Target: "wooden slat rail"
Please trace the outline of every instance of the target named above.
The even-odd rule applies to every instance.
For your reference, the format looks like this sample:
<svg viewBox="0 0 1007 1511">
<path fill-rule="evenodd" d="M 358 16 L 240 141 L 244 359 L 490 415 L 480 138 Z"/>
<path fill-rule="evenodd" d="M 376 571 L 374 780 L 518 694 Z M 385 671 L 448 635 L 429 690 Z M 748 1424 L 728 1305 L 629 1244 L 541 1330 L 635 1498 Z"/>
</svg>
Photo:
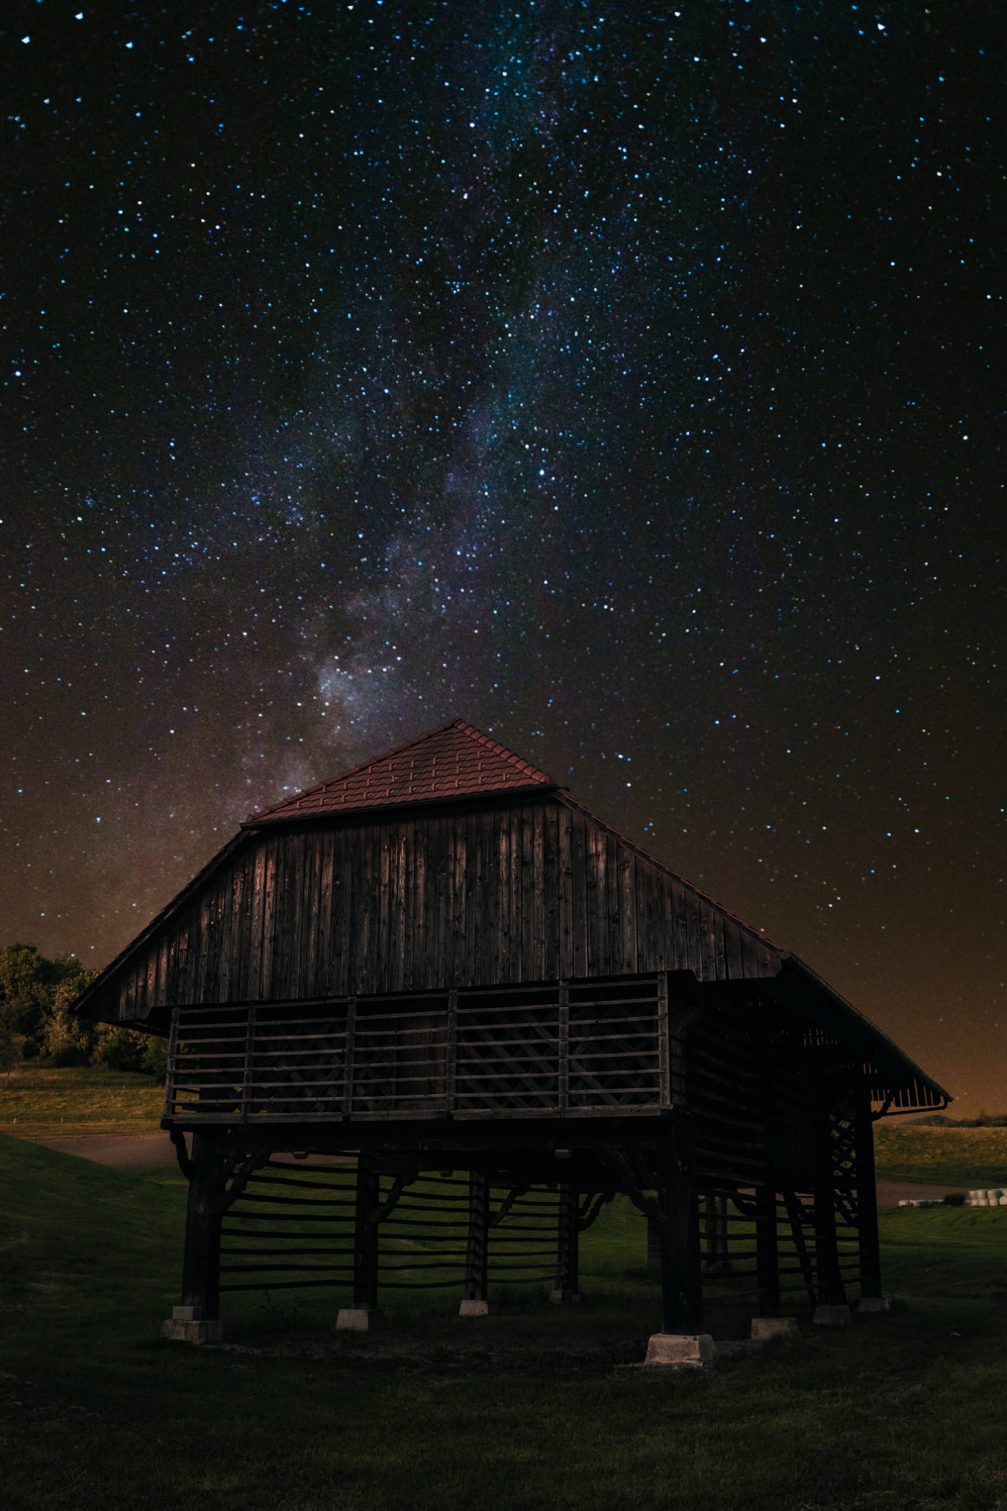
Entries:
<svg viewBox="0 0 1007 1511">
<path fill-rule="evenodd" d="M 667 997 L 666 978 L 651 974 L 602 982 L 567 982 L 291 1003 L 266 1002 L 177 1007 L 173 1016 L 165 1117 L 181 1123 L 253 1123 L 459 1116 L 573 1116 L 660 1112 L 670 1099 L 661 1008 Z"/>
</svg>

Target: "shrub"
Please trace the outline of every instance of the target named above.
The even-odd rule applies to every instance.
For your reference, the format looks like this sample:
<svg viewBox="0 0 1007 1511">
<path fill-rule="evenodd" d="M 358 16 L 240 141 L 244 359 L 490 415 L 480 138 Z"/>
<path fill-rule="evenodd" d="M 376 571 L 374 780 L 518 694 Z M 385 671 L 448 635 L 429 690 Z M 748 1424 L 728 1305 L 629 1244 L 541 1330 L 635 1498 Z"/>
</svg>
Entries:
<svg viewBox="0 0 1007 1511">
<path fill-rule="evenodd" d="M 42 1051 L 55 1065 L 81 1065 L 87 1063 L 91 1057 L 94 1035 L 90 1024 L 83 1022 L 67 1006 L 56 1006 L 43 1022 Z"/>
<path fill-rule="evenodd" d="M 163 1083 L 166 1077 L 168 1061 L 168 1040 L 155 1035 L 147 1035 L 142 1068 L 156 1080 Z"/>
<path fill-rule="evenodd" d="M 125 1026 L 99 1024 L 96 1029 L 92 1059 L 94 1063 L 103 1065 L 110 1069 L 139 1071 L 144 1069 L 144 1058 L 147 1047 L 147 1036 Z"/>
</svg>

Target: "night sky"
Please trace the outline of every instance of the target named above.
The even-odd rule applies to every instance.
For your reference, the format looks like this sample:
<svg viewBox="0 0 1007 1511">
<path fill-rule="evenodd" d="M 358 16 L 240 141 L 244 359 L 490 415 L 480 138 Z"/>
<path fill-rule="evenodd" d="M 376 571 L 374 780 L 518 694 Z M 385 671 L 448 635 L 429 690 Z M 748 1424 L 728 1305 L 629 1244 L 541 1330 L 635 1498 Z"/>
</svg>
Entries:
<svg viewBox="0 0 1007 1511">
<path fill-rule="evenodd" d="M 476 724 L 569 786 L 579 799 L 818 970 L 960 1098 L 955 1111 L 1007 1110 L 1004 896 L 1007 723 L 1000 393 L 991 351 L 1002 330 L 1002 241 L 995 232 L 999 4 L 742 0 L 284 3 L 280 0 L 6 0 L 0 21 L 3 128 L 0 347 L 0 942 L 28 941 L 102 965 L 178 890 L 249 812 L 456 715 Z"/>
</svg>

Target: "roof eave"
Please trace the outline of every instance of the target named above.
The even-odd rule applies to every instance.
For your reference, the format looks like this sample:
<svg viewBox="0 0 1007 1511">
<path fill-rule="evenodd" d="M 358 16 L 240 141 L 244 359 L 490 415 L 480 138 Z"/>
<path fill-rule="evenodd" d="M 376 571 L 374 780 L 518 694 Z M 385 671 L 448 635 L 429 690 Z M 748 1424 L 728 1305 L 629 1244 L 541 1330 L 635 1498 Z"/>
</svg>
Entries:
<svg viewBox="0 0 1007 1511">
<path fill-rule="evenodd" d="M 800 984 L 813 989 L 827 1000 L 831 1006 L 881 1049 L 883 1058 L 904 1072 L 907 1082 L 914 1081 L 928 1088 L 945 1107 L 954 1099 L 951 1094 L 930 1076 L 883 1031 L 819 976 L 797 954 L 789 953 L 784 956 L 778 979 L 787 984 Z M 936 1110 L 931 1108 L 919 1110 Z"/>
</svg>

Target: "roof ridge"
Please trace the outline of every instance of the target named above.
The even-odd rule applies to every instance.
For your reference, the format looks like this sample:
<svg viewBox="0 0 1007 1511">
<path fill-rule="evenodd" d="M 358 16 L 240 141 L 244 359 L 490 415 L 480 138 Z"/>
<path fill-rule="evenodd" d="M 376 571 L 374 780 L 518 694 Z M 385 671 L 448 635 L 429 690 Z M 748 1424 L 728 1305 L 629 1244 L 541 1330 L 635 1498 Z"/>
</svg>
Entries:
<svg viewBox="0 0 1007 1511">
<path fill-rule="evenodd" d="M 388 790 L 384 802 L 373 787 L 364 803 L 338 800 L 357 779 L 367 789 L 368 775 L 374 772 L 377 789 L 384 774 L 389 788 L 395 788 L 397 762 L 400 776 L 406 775 L 407 801 L 419 801 L 415 789 L 424 789 L 423 797 L 461 796 L 513 789 L 515 776 L 523 777 L 525 786 L 554 785 L 550 776 L 490 736 L 460 718 L 452 718 L 404 742 L 249 815 L 247 825 L 278 818 L 337 811 L 348 812 L 355 808 L 387 806 L 404 793 Z M 436 748 L 437 739 L 455 732 L 479 752 L 497 759 L 502 766 L 495 785 L 478 780 L 467 788 L 458 778 L 458 762 L 466 763 L 465 744 L 455 744 L 453 759 L 451 741 L 442 749 Z M 429 755 L 427 776 L 414 781 L 409 758 L 422 763 L 421 748 L 432 743 L 436 745 Z M 437 790 L 439 768 L 447 789 Z M 471 759 L 477 762 L 485 757 L 476 753 Z"/>
<path fill-rule="evenodd" d="M 254 811 L 247 821 L 266 817 L 293 801 L 302 799 L 323 791 L 337 782 L 351 777 L 380 762 L 405 751 L 427 739 L 463 722 L 453 718 L 421 734 L 399 746 L 393 746 L 379 755 L 367 759 L 330 777 L 285 798 L 265 809 Z"/>
</svg>

